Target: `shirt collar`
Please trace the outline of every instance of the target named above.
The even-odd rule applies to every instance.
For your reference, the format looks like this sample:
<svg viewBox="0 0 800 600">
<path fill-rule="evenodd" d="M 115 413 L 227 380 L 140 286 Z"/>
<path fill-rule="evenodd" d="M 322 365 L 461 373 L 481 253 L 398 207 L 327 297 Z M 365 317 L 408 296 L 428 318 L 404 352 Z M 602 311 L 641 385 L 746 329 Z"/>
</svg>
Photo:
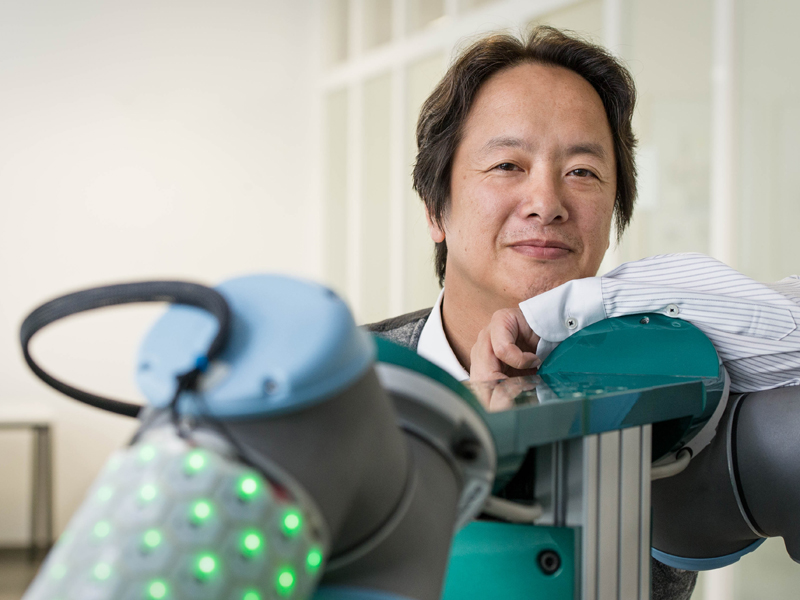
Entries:
<svg viewBox="0 0 800 600">
<path fill-rule="evenodd" d="M 420 335 L 417 349 L 417 353 L 424 358 L 432 362 L 460 381 L 469 380 L 469 375 L 455 355 L 446 337 L 443 327 L 441 308 L 445 289 L 442 289 L 429 317 L 426 322 Z"/>
</svg>

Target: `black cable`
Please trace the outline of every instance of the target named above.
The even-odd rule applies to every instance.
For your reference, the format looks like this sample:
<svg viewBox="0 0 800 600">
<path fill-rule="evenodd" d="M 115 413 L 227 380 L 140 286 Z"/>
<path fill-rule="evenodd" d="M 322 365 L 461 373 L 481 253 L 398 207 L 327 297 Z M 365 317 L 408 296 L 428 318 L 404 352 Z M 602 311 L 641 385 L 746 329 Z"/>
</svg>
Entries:
<svg viewBox="0 0 800 600">
<path fill-rule="evenodd" d="M 769 537 L 763 531 L 756 521 L 747 503 L 744 488 L 741 479 L 738 466 L 738 447 L 737 443 L 739 414 L 745 400 L 749 397 L 750 393 L 745 393 L 739 399 L 734 408 L 731 417 L 730 449 L 731 453 L 731 468 L 736 489 L 736 494 L 740 510 L 744 513 L 745 520 L 752 531 L 763 538 Z"/>
<path fill-rule="evenodd" d="M 29 351 L 30 340 L 37 332 L 54 321 L 78 313 L 107 306 L 144 302 L 166 302 L 193 306 L 209 311 L 218 320 L 218 331 L 205 356 L 199 357 L 196 365 L 188 372 L 178 376 L 178 386 L 172 403 L 177 403 L 177 398 L 183 391 L 195 388 L 199 374 L 222 350 L 227 340 L 231 319 L 229 306 L 223 296 L 215 290 L 199 284 L 177 281 L 150 281 L 106 286 L 79 291 L 52 300 L 40 306 L 29 314 L 20 327 L 20 341 L 25 362 L 39 378 L 58 391 L 83 403 L 126 416 L 137 417 L 142 407 L 138 404 L 99 396 L 73 387 L 55 378 L 43 370 L 32 358 Z"/>
</svg>

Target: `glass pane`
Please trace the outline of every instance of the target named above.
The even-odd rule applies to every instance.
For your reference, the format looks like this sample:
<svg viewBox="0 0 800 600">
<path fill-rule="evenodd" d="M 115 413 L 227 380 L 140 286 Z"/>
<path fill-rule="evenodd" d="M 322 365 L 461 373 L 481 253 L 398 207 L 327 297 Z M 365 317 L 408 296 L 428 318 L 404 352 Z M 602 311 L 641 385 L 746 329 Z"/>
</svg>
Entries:
<svg viewBox="0 0 800 600">
<path fill-rule="evenodd" d="M 425 27 L 434 21 L 444 16 L 444 0 L 408 0 L 407 7 L 407 12 L 408 28 L 409 32 L 415 32 Z"/>
<path fill-rule="evenodd" d="M 389 237 L 390 217 L 390 146 L 391 130 L 390 123 L 391 77 L 389 73 L 367 81 L 364 86 L 362 177 L 361 251 L 360 262 L 361 267 L 362 307 L 359 317 L 361 322 L 368 323 L 389 317 L 390 245 Z"/>
<path fill-rule="evenodd" d="M 746 274 L 759 280 L 774 281 L 791 274 L 800 274 L 800 188 L 796 184 L 800 154 L 800 74 L 796 65 L 800 46 L 795 25 L 800 17 L 800 4 L 786 0 L 744 0 L 737 3 L 738 108 L 739 112 L 737 183 L 739 193 L 737 267 Z M 755 552 L 742 558 L 734 567 L 734 600 L 748 600 L 752 598 L 797 598 L 800 587 L 800 569 L 789 557 L 781 539 L 769 539 Z"/>
<path fill-rule="evenodd" d="M 581 2 L 577 2 L 566 7 L 540 16 L 533 20 L 529 25 L 550 25 L 562 29 L 570 30 L 596 43 L 602 43 L 603 39 L 603 9 L 601 0 L 588 0 Z"/>
<path fill-rule="evenodd" d="M 797 184 L 798 165 L 800 160 L 800 75 L 796 61 L 800 50 L 796 24 L 800 16 L 800 4 L 784 0 L 747 0 L 740 3 L 738 54 L 740 62 L 739 86 L 740 106 L 738 184 L 740 192 L 738 265 L 741 270 L 754 278 L 767 281 L 779 279 L 791 274 L 800 274 L 800 188 Z"/>
<path fill-rule="evenodd" d="M 408 127 L 406 133 L 406 164 L 409 175 L 406 191 L 405 210 L 405 267 L 404 312 L 433 306 L 440 291 L 434 271 L 433 255 L 434 245 L 428 234 L 423 203 L 411 187 L 411 171 L 416 155 L 416 144 L 415 129 L 421 106 L 445 71 L 445 56 L 438 54 L 408 65 L 407 74 L 406 120 Z"/>
<path fill-rule="evenodd" d="M 620 258 L 624 261 L 662 253 L 694 251 L 708 253 L 711 116 L 711 52 L 712 0 L 675 0 L 668 10 L 648 0 L 634 0 L 627 15 L 630 31 L 623 52 L 636 80 L 638 99 L 634 128 L 638 137 L 639 195 L 632 223 L 620 247 Z"/>
<path fill-rule="evenodd" d="M 325 199 L 324 212 L 324 276 L 328 285 L 341 295 L 345 295 L 347 279 L 347 241 L 348 237 L 347 198 L 347 106 L 348 95 L 346 89 L 329 93 L 325 99 L 324 195 Z"/>
<path fill-rule="evenodd" d="M 391 24 L 392 0 L 363 0 L 364 22 L 363 38 L 365 51 L 389 42 L 391 38 L 392 29 Z"/>
<path fill-rule="evenodd" d="M 346 61 L 348 57 L 349 19 L 348 0 L 326 0 L 324 6 L 323 36 L 325 41 L 323 46 L 324 56 L 324 64 L 329 67 Z"/>
<path fill-rule="evenodd" d="M 800 585 L 800 571 L 797 564 L 789 557 L 782 538 L 770 538 L 759 548 L 754 552 L 745 556 L 733 566 L 734 572 L 734 592 L 732 600 L 748 600 L 760 598 L 779 600 L 797 598 Z"/>
</svg>

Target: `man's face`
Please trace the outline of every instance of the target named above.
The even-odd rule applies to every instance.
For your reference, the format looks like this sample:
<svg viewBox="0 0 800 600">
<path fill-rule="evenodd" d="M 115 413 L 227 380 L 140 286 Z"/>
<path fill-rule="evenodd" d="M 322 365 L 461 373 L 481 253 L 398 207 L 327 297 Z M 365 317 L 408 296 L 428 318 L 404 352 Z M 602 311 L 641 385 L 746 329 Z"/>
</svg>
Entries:
<svg viewBox="0 0 800 600">
<path fill-rule="evenodd" d="M 443 230 L 431 224 L 432 239 L 447 241 L 446 288 L 458 286 L 488 305 L 511 306 L 575 278 L 595 276 L 607 248 L 616 192 L 616 171 L 612 134 L 600 97 L 588 82 L 569 69 L 525 63 L 494 75 L 480 89 L 465 123 L 463 134 L 453 160 L 450 201 Z"/>
</svg>

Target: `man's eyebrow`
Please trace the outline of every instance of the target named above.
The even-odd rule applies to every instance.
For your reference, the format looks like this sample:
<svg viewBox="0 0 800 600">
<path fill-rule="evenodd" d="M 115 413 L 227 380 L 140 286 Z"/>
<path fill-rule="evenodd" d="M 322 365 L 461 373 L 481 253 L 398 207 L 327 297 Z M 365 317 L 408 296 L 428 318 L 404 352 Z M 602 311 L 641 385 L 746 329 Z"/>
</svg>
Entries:
<svg viewBox="0 0 800 600">
<path fill-rule="evenodd" d="M 499 136 L 489 139 L 483 146 L 481 150 L 484 153 L 501 148 L 519 148 L 530 152 L 534 149 L 529 142 L 521 138 L 512 136 Z M 602 160 L 607 160 L 607 153 L 605 149 L 601 144 L 592 142 L 585 142 L 572 145 L 565 148 L 562 154 L 567 157 L 583 154 L 593 155 Z"/>
<path fill-rule="evenodd" d="M 593 143 L 581 143 L 570 146 L 565 149 L 563 154 L 567 157 L 570 157 L 582 154 L 592 155 L 602 160 L 607 159 L 607 153 L 601 144 L 597 143 Z"/>
<path fill-rule="evenodd" d="M 508 136 L 500 136 L 489 139 L 481 149 L 483 153 L 500 148 L 520 148 L 524 150 L 531 151 L 532 147 L 530 143 L 518 137 Z"/>
</svg>

